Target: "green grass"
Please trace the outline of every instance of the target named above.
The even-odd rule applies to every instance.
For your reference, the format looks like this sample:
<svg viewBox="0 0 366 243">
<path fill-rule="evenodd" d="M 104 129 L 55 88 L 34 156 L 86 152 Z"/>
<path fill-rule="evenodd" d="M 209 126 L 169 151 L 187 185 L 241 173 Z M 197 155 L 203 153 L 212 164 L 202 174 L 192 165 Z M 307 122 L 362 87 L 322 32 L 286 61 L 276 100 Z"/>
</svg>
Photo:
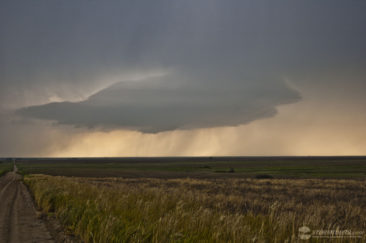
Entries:
<svg viewBox="0 0 366 243">
<path fill-rule="evenodd" d="M 188 177 L 200 178 L 243 177 L 255 177 L 258 175 L 269 175 L 275 178 L 347 178 L 362 179 L 366 178 L 366 158 L 361 158 L 357 159 L 351 158 L 336 159 L 324 158 L 296 158 L 292 159 L 274 158 L 257 158 L 242 160 L 206 160 L 188 161 L 175 160 L 159 162 L 160 161 L 131 161 L 111 162 L 100 160 L 89 162 L 85 160 L 46 161 L 17 161 L 18 169 L 24 174 L 47 174 L 52 175 L 106 177 L 157 177 L 165 178 Z M 228 173 L 231 169 L 235 173 Z"/>
<path fill-rule="evenodd" d="M 0 162 L 0 176 L 1 176 L 7 172 L 11 171 L 13 167 L 13 164 L 8 162 Z"/>
</svg>

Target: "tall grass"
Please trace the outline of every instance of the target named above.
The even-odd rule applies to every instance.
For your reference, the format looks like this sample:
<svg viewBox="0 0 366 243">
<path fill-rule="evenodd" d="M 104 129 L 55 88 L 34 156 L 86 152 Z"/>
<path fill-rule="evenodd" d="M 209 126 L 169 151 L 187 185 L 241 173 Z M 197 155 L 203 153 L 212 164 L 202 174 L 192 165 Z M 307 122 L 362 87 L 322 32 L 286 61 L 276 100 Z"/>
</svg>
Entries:
<svg viewBox="0 0 366 243">
<path fill-rule="evenodd" d="M 213 179 L 118 179 L 114 178 L 104 179 L 58 177 L 42 175 L 31 175 L 24 178 L 33 193 L 37 204 L 44 212 L 54 214 L 69 231 L 77 235 L 85 242 L 254 242 L 296 242 L 298 238 L 298 228 L 305 225 L 313 229 L 331 229 L 366 230 L 366 182 L 347 180 L 295 180 Z M 352 239 L 348 241 L 359 243 L 360 239 Z"/>
</svg>

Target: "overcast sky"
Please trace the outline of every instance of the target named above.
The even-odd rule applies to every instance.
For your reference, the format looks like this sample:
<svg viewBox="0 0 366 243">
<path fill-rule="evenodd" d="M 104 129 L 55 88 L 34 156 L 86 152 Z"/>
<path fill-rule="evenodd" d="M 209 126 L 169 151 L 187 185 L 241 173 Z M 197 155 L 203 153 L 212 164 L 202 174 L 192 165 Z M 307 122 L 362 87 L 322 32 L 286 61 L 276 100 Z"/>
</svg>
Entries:
<svg viewBox="0 0 366 243">
<path fill-rule="evenodd" d="M 366 2 L 361 0 L 350 1 L 338 0 L 275 1 L 267 0 L 246 1 L 242 0 L 195 0 L 177 1 L 167 0 L 145 1 L 59 1 L 41 0 L 33 1 L 3 0 L 0 5 L 0 156 L 134 156 L 167 155 L 285 155 L 366 154 L 366 148 L 366 46 Z"/>
</svg>

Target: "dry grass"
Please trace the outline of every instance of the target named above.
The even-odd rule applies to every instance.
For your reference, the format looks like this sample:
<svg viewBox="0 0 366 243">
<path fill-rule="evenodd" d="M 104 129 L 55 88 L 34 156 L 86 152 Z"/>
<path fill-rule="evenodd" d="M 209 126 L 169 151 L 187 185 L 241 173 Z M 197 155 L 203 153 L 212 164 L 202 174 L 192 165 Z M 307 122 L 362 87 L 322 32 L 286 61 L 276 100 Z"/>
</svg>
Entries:
<svg viewBox="0 0 366 243">
<path fill-rule="evenodd" d="M 298 228 L 305 225 L 313 229 L 321 229 L 362 231 L 366 230 L 366 181 L 346 180 L 294 179 L 267 179 L 263 180 L 249 179 L 150 179 L 146 178 L 130 179 L 104 178 L 105 179 L 59 177 L 40 175 L 26 176 L 25 180 L 33 193 L 37 204 L 47 213 L 54 213 L 67 229 L 79 236 L 85 242 L 245 242 L 298 242 Z M 361 242 L 366 240 L 365 234 L 362 239 L 338 239 L 337 242 Z M 330 242 L 325 239 L 321 241 Z"/>
</svg>

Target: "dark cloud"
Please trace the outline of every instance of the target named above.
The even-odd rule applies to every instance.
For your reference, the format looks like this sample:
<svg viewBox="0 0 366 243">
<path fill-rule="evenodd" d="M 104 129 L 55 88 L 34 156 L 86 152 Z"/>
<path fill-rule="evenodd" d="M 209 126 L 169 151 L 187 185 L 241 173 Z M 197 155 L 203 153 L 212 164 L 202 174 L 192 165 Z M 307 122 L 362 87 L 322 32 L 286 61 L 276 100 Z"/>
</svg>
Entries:
<svg viewBox="0 0 366 243">
<path fill-rule="evenodd" d="M 82 130 L 71 129 L 70 127 L 57 126 L 57 130 L 50 122 L 44 121 L 33 121 L 21 119 L 11 112 L 0 112 L 0 155 L 3 157 L 36 156 L 49 156 L 52 152 L 57 151 L 67 145 L 72 140 L 72 136 L 82 132 Z"/>
<path fill-rule="evenodd" d="M 76 103 L 64 102 L 24 108 L 18 111 L 21 115 L 41 119 L 54 120 L 62 124 L 69 124 L 77 126 L 112 128 L 119 127 L 147 132 L 158 132 L 177 129 L 186 129 L 235 125 L 244 124 L 260 118 L 272 116 L 276 113 L 276 105 L 294 102 L 299 99 L 299 94 L 279 82 L 267 82 L 265 87 L 260 81 L 243 78 L 236 83 L 223 80 L 221 85 L 207 86 L 198 83 L 205 82 L 201 79 L 192 85 L 192 80 L 184 80 L 184 85 L 180 85 L 182 76 L 169 75 L 153 80 L 148 80 L 136 82 L 124 82 L 113 85 L 95 94 L 85 101 Z M 207 80 L 207 84 L 216 84 L 211 82 Z M 169 81 L 179 79 L 174 83 Z"/>
<path fill-rule="evenodd" d="M 213 0 L 208 2 L 199 0 L 177 1 L 161 0 L 149 1 L 14 1 L 5 0 L 0 2 L 0 84 L 1 88 L 0 99 L 15 91 L 30 90 L 45 96 L 50 92 L 59 92 L 60 88 L 72 93 L 76 89 L 83 91 L 96 83 L 106 82 L 103 76 L 131 72 L 141 72 L 147 69 L 163 68 L 199 69 L 206 73 L 222 70 L 234 73 L 245 72 L 252 76 L 259 75 L 264 72 L 273 75 L 275 79 L 284 74 L 305 73 L 320 69 L 342 68 L 345 64 L 360 68 L 365 64 L 366 54 L 364 44 L 366 40 L 365 26 L 366 20 L 365 13 L 366 3 L 362 1 L 315 0 L 296 2 L 290 0 L 270 1 L 229 1 Z M 66 91 L 58 94 L 68 99 Z"/>
<path fill-rule="evenodd" d="M 30 101 L 18 102 L 24 106 L 46 102 L 50 95 L 56 94 L 63 100 L 71 100 L 79 93 L 90 94 L 98 87 L 105 87 L 111 84 L 105 77 L 131 73 L 144 73 L 150 70 L 163 70 L 169 74 L 158 79 L 152 78 L 138 82 L 123 82 L 109 87 L 81 102 L 63 102 L 23 108 L 18 112 L 24 116 L 56 121 L 63 124 L 93 127 L 123 127 L 148 132 L 154 132 L 168 130 L 243 124 L 257 119 L 274 115 L 278 105 L 298 101 L 299 94 L 284 84 L 284 76 L 310 83 L 323 82 L 329 86 L 340 83 L 351 87 L 355 82 L 351 74 L 346 81 L 329 78 L 345 68 L 363 74 L 366 61 L 366 51 L 365 47 L 366 1 L 325 0 L 321 1 L 261 0 L 257 1 L 221 0 L 203 1 L 192 0 L 182 1 L 158 0 L 149 1 L 2 1 L 0 11 L 0 100 L 3 104 L 24 99 L 25 94 L 32 93 Z M 43 102 L 34 102 L 34 96 L 44 97 Z M 331 74 L 321 79 L 321 73 Z"/>
</svg>

